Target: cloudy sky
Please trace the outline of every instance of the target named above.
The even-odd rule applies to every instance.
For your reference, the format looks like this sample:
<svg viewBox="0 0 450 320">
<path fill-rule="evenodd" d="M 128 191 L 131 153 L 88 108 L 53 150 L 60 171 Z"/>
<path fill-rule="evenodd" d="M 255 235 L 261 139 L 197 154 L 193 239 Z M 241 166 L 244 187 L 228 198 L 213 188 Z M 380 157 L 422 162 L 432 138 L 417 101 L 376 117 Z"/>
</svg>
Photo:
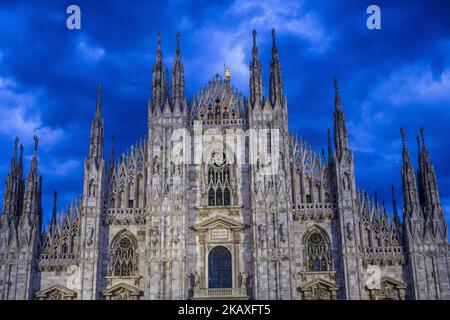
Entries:
<svg viewBox="0 0 450 320">
<path fill-rule="evenodd" d="M 320 149 L 326 145 L 326 129 L 332 126 L 333 96 L 332 76 L 337 75 L 349 130 L 351 148 L 355 151 L 355 160 L 357 184 L 372 194 L 377 190 L 379 198 L 391 202 L 390 185 L 395 184 L 397 199 L 401 200 L 401 143 L 399 128 L 405 126 L 411 158 L 417 161 L 415 137 L 422 125 L 425 129 L 427 142 L 438 177 L 440 192 L 446 215 L 450 217 L 450 152 L 448 148 L 450 109 L 450 4 L 446 1 L 317 1 L 240 0 L 170 1 L 164 3 L 109 1 L 41 1 L 2 1 L 0 8 L 0 180 L 5 182 L 14 140 L 17 135 L 24 145 L 27 171 L 32 154 L 33 134 L 39 135 L 39 165 L 43 180 L 43 198 L 45 221 L 51 214 L 53 189 L 59 192 L 59 211 L 82 191 L 83 161 L 88 152 L 89 128 L 95 108 L 97 84 L 102 82 L 107 158 L 112 134 L 116 136 L 116 153 L 120 153 L 146 133 L 147 102 L 151 92 L 151 72 L 155 57 L 157 31 L 162 33 L 163 61 L 170 70 L 173 60 L 176 32 L 181 31 L 181 44 L 188 97 L 193 94 L 217 72 L 222 73 L 224 62 L 231 68 L 232 84 L 248 95 L 248 67 L 251 53 L 252 29 L 256 29 L 267 94 L 272 27 L 277 28 L 277 40 L 289 110 L 290 129 Z M 72 3 L 81 7 L 81 30 L 67 30 L 66 25 L 66 9 Z M 374 2 L 381 7 L 381 30 L 366 29 L 367 7 Z"/>
</svg>

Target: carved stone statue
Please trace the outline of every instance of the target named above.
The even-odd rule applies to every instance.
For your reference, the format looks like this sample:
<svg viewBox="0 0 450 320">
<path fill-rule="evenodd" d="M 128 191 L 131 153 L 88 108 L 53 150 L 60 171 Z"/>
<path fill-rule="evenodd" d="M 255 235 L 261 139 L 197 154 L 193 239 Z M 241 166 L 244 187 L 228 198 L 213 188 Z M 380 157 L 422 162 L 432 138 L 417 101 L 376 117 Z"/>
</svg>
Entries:
<svg viewBox="0 0 450 320">
<path fill-rule="evenodd" d="M 152 226 L 150 233 L 151 231 L 151 239 L 153 240 L 151 240 L 153 245 L 156 245 L 158 243 L 159 233 L 159 228 L 158 226 L 154 226 L 153 228 Z"/>
<path fill-rule="evenodd" d="M 93 242 L 94 230 L 92 226 L 91 226 L 89 230 L 89 237 L 87 241 L 87 245 L 90 246 L 94 243 Z"/>
<path fill-rule="evenodd" d="M 244 273 L 241 273 L 241 288 L 246 288 L 247 284 L 247 280 L 248 276 L 246 272 L 242 272 Z"/>
<path fill-rule="evenodd" d="M 280 239 L 282 242 L 286 242 L 286 232 L 285 228 L 284 223 L 282 223 L 279 225 Z"/>
<path fill-rule="evenodd" d="M 264 225 L 260 224 L 258 227 L 258 236 L 260 244 L 263 244 L 264 242 L 265 237 L 267 229 L 268 228 Z"/>
<path fill-rule="evenodd" d="M 353 241 L 353 232 L 351 226 L 351 224 L 349 223 L 346 224 L 347 239 L 351 241 L 352 239 Z"/>
<path fill-rule="evenodd" d="M 196 271 L 194 275 L 194 288 L 199 289 L 200 287 L 200 276 L 198 272 Z"/>
</svg>

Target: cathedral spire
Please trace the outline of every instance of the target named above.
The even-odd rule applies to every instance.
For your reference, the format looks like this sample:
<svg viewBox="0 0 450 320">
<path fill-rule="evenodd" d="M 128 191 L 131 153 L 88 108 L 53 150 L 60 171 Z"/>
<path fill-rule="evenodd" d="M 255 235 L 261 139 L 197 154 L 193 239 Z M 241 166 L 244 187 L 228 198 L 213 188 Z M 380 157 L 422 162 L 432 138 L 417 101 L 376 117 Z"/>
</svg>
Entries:
<svg viewBox="0 0 450 320">
<path fill-rule="evenodd" d="M 174 111 L 176 110 L 182 111 L 183 108 L 185 83 L 184 80 L 184 67 L 181 61 L 180 37 L 180 33 L 177 32 L 176 39 L 176 45 L 175 60 L 172 69 L 172 103 Z"/>
<path fill-rule="evenodd" d="M 113 134 L 111 142 L 111 148 L 109 162 L 109 167 L 110 169 L 114 167 L 114 149 L 115 139 Z"/>
<path fill-rule="evenodd" d="M 345 116 L 343 111 L 341 105 L 338 89 L 338 85 L 336 77 L 333 78 L 334 83 L 335 95 L 334 123 L 334 137 L 335 147 L 338 159 L 340 159 L 344 151 L 348 149 L 348 134 L 346 124 Z"/>
<path fill-rule="evenodd" d="M 104 135 L 104 126 L 102 117 L 101 96 L 102 92 L 102 88 L 99 83 L 97 93 L 97 102 L 95 115 L 93 120 L 91 124 L 90 143 L 89 159 L 96 161 L 98 163 L 103 157 Z"/>
<path fill-rule="evenodd" d="M 341 104 L 340 97 L 338 89 L 338 84 L 336 76 L 333 77 L 333 78 L 335 93 L 335 110 L 341 110 Z"/>
<path fill-rule="evenodd" d="M 250 64 L 250 102 L 253 107 L 258 101 L 261 107 L 263 106 L 263 91 L 262 68 L 261 63 L 258 54 L 258 49 L 256 43 L 256 37 L 257 33 L 255 29 L 252 31 L 253 37 L 252 58 Z"/>
<path fill-rule="evenodd" d="M 276 45 L 276 32 L 274 27 L 272 30 L 272 55 L 270 63 L 270 86 L 269 91 L 270 101 L 273 107 L 278 102 L 281 107 L 284 101 L 283 84 L 281 72 L 281 65 L 278 58 L 278 51 Z"/>
<path fill-rule="evenodd" d="M 418 214 L 420 209 L 417 188 L 417 184 L 414 172 L 414 168 L 410 162 L 409 155 L 406 143 L 405 133 L 404 128 L 401 128 L 402 144 L 402 156 L 403 160 L 402 169 L 402 182 L 403 200 L 404 206 L 403 213 L 408 217 Z"/>
<path fill-rule="evenodd" d="M 97 93 L 97 101 L 96 112 L 96 116 L 100 117 L 101 116 L 102 108 L 101 102 L 102 88 L 100 83 L 98 84 Z"/>
<path fill-rule="evenodd" d="M 331 134 L 330 129 L 327 129 L 327 137 L 328 153 L 328 157 L 329 163 L 331 163 L 333 155 L 331 140 Z"/>
<path fill-rule="evenodd" d="M 156 59 L 156 63 L 158 64 L 162 63 L 162 57 L 161 40 L 161 34 L 162 33 L 158 32 L 157 39 L 157 46 Z"/>
<path fill-rule="evenodd" d="M 54 198 L 53 207 L 52 216 L 51 225 L 54 225 L 56 223 L 57 205 L 57 191 L 54 191 Z"/>
<path fill-rule="evenodd" d="M 34 148 L 33 155 L 30 168 L 30 173 L 32 172 L 37 174 L 37 151 L 39 139 L 38 139 L 37 135 L 34 135 L 33 140 L 34 138 Z"/>
<path fill-rule="evenodd" d="M 14 143 L 14 149 L 13 156 L 11 160 L 11 167 L 14 163 L 15 166 L 17 163 L 17 149 L 19 141 L 19 139 L 20 138 L 16 137 Z"/>
<path fill-rule="evenodd" d="M 400 223 L 399 216 L 398 214 L 396 198 L 395 193 L 394 185 L 391 185 L 392 200 L 393 212 L 393 221 L 397 227 Z"/>
<path fill-rule="evenodd" d="M 34 151 L 33 156 L 31 161 L 30 170 L 27 177 L 25 189 L 23 213 L 28 216 L 38 217 L 40 207 L 41 199 L 40 199 L 41 179 L 38 172 L 37 150 L 38 144 L 38 138 L 35 134 L 34 139 Z"/>
<path fill-rule="evenodd" d="M 423 207 L 427 214 L 442 216 L 442 211 L 438 188 L 436 176 L 433 164 L 432 163 L 429 152 L 426 145 L 424 128 L 420 128 L 420 133 L 422 140 L 422 145 L 421 147 L 419 137 L 417 137 L 418 141 L 419 156 L 418 157 L 419 166 L 418 173 L 418 187 L 421 203 Z"/>
<path fill-rule="evenodd" d="M 165 68 L 162 61 L 161 39 L 161 35 L 162 34 L 158 33 L 157 47 L 156 54 L 156 61 L 153 67 L 152 92 L 152 112 L 156 106 L 162 111 L 162 108 L 168 97 L 166 76 L 165 75 Z"/>
<path fill-rule="evenodd" d="M 402 155 L 403 163 L 409 163 L 410 159 L 409 158 L 409 154 L 406 143 L 405 132 L 404 128 L 402 128 L 400 129 L 402 141 Z"/>
<path fill-rule="evenodd" d="M 3 200 L 3 212 L 6 216 L 10 222 L 15 221 L 15 220 L 21 212 L 23 193 L 23 173 L 22 156 L 23 150 L 21 145 L 20 152 L 20 159 L 18 163 L 17 156 L 17 147 L 19 143 L 19 139 L 16 137 L 14 144 L 14 149 L 6 182 Z"/>
</svg>

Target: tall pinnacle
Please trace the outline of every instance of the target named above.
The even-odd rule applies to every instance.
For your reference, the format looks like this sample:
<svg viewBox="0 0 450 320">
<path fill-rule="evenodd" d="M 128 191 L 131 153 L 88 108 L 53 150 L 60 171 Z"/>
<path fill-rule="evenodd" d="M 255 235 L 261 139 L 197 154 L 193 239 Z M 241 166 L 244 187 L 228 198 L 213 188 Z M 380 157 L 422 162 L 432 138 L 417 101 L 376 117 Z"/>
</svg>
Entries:
<svg viewBox="0 0 450 320">
<path fill-rule="evenodd" d="M 253 38 L 252 55 L 253 57 L 257 57 L 258 55 L 258 49 L 256 43 L 256 37 L 257 33 L 255 29 L 254 28 L 252 32 Z"/>
<path fill-rule="evenodd" d="M 252 33 L 253 37 L 252 57 L 250 63 L 250 102 L 253 107 L 257 101 L 262 107 L 263 103 L 263 92 L 262 71 L 262 67 L 258 55 L 258 49 L 256 43 L 256 30 L 254 29 Z"/>
<path fill-rule="evenodd" d="M 441 218 L 443 216 L 437 181 L 434 167 L 430 157 L 430 155 L 426 145 L 424 128 L 420 128 L 420 133 L 422 140 L 422 147 L 420 144 L 419 136 L 417 137 L 418 143 L 419 155 L 418 159 L 419 164 L 419 168 L 417 173 L 418 177 L 418 186 L 419 196 L 422 206 L 428 215 L 430 214 Z"/>
<path fill-rule="evenodd" d="M 425 139 L 425 134 L 424 129 L 422 126 L 420 129 L 421 139 L 422 137 L 422 142 L 424 150 L 427 150 Z"/>
<path fill-rule="evenodd" d="M 152 90 L 152 111 L 157 106 L 161 109 L 165 103 L 168 96 L 168 92 L 167 83 L 165 75 L 165 68 L 162 62 L 161 36 L 161 35 L 158 31 L 157 44 L 156 57 L 156 61 L 153 67 Z"/>
<path fill-rule="evenodd" d="M 333 77 L 333 78 L 335 93 L 335 109 L 341 110 L 341 103 L 338 88 L 338 84 L 336 76 Z"/>
<path fill-rule="evenodd" d="M 96 111 L 93 119 L 91 125 L 90 139 L 89 154 L 89 158 L 99 162 L 103 157 L 103 151 L 104 135 L 103 137 L 104 127 L 101 112 L 102 112 L 101 99 L 102 92 L 102 88 L 99 83 L 97 90 L 97 100 Z"/>
<path fill-rule="evenodd" d="M 102 109 L 101 103 L 102 87 L 100 83 L 98 84 L 97 93 L 97 101 L 96 112 L 96 116 L 100 117 Z"/>
<path fill-rule="evenodd" d="M 17 147 L 19 142 L 19 138 L 17 137 L 16 136 L 14 143 L 14 151 L 12 161 L 15 161 L 16 163 L 17 159 Z"/>
<path fill-rule="evenodd" d="M 402 140 L 402 152 L 403 162 L 405 163 L 409 163 L 409 155 L 406 143 L 405 132 L 404 128 L 402 128 L 400 129 Z"/>
<path fill-rule="evenodd" d="M 392 201 L 393 209 L 394 219 L 396 219 L 398 218 L 398 214 L 397 207 L 396 198 L 395 194 L 394 185 L 391 185 Z"/>
<path fill-rule="evenodd" d="M 176 39 L 176 59 L 180 59 L 181 55 L 180 44 L 180 32 L 177 32 Z"/>
<path fill-rule="evenodd" d="M 37 154 L 38 143 L 39 141 L 37 135 L 34 135 L 33 140 L 34 138 L 34 150 L 33 157 L 31 161 L 30 170 L 30 175 L 33 173 L 35 173 L 36 175 L 35 179 L 37 179 Z"/>
<path fill-rule="evenodd" d="M 278 52 L 276 45 L 276 31 L 274 27 L 272 30 L 272 54 L 273 56 L 277 56 Z"/>
<path fill-rule="evenodd" d="M 56 208 L 57 200 L 57 193 L 58 192 L 54 191 L 54 201 L 53 205 L 52 218 L 51 223 L 52 225 L 56 222 L 56 218 L 57 206 Z"/>
<path fill-rule="evenodd" d="M 185 98 L 184 95 L 184 67 L 181 61 L 180 36 L 180 32 L 177 32 L 176 39 L 176 47 L 175 60 L 172 69 L 172 104 L 174 111 L 182 111 L 183 107 L 183 103 Z"/>
<path fill-rule="evenodd" d="M 420 213 L 418 193 L 416 180 L 413 166 L 410 162 L 408 150 L 406 144 L 405 132 L 404 127 L 400 129 L 402 140 L 402 156 L 403 160 L 402 171 L 402 183 L 403 199 L 404 209 L 403 211 L 405 216 L 410 217 L 413 215 L 418 217 Z"/>
<path fill-rule="evenodd" d="M 162 58 L 161 41 L 161 34 L 162 33 L 158 32 L 157 39 L 157 48 L 156 59 L 156 63 L 162 63 Z"/>
<path fill-rule="evenodd" d="M 335 95 L 335 99 L 334 122 L 334 133 L 335 147 L 338 158 L 340 158 L 343 153 L 343 151 L 348 149 L 348 136 L 345 118 L 345 116 L 341 106 L 339 94 L 338 90 L 338 86 L 336 77 L 333 78 L 334 83 Z"/>
<path fill-rule="evenodd" d="M 38 153 L 37 152 L 37 149 L 39 140 L 37 136 L 38 135 L 34 135 L 33 140 L 34 138 L 34 154 Z"/>
<path fill-rule="evenodd" d="M 278 57 L 278 51 L 276 45 L 276 32 L 274 27 L 272 30 L 272 55 L 270 63 L 270 86 L 269 91 L 270 101 L 273 107 L 278 102 L 281 107 L 284 101 L 283 84 L 281 72 L 281 66 Z"/>
<path fill-rule="evenodd" d="M 114 165 L 114 147 L 115 139 L 113 134 L 112 139 L 111 146 L 110 157 L 109 162 L 110 160 L 110 167 Z"/>
</svg>

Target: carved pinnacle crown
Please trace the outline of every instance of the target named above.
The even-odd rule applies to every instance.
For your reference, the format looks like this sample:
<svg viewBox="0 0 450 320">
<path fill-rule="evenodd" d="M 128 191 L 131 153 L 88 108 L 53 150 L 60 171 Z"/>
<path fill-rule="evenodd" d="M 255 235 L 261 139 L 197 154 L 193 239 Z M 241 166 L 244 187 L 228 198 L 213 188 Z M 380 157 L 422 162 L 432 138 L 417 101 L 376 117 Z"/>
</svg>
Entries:
<svg viewBox="0 0 450 320">
<path fill-rule="evenodd" d="M 420 132 L 422 139 L 423 148 L 426 149 L 425 134 L 424 129 L 425 128 L 421 127 Z"/>
<path fill-rule="evenodd" d="M 37 135 L 34 135 L 33 140 L 34 138 L 34 149 L 35 153 L 37 151 L 38 143 L 38 139 Z"/>
</svg>

